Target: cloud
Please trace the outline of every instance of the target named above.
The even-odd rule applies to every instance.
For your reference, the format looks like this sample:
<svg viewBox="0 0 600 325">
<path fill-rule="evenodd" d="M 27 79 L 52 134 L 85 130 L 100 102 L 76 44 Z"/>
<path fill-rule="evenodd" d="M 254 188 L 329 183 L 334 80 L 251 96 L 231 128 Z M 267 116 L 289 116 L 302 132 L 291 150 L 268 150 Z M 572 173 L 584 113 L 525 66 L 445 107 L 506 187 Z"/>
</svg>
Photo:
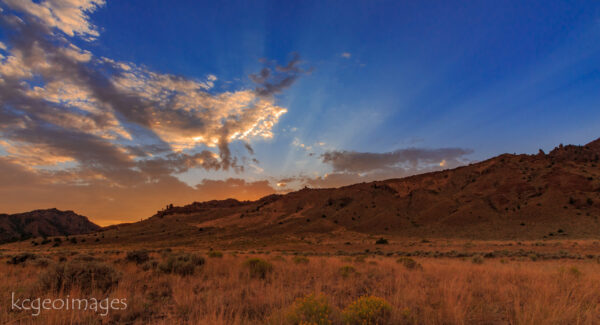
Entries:
<svg viewBox="0 0 600 325">
<path fill-rule="evenodd" d="M 333 171 L 322 175 L 302 175 L 276 180 L 274 182 L 293 188 L 300 188 L 304 186 L 323 188 L 339 187 L 357 183 L 398 178 L 445 169 L 454 168 L 469 162 L 464 156 L 473 152 L 469 149 L 454 148 L 424 149 L 420 148 L 408 148 L 385 153 L 360 152 L 339 150 L 327 151 L 319 156 L 322 163 L 330 165 Z"/>
<path fill-rule="evenodd" d="M 267 66 L 262 69 L 259 73 L 249 75 L 250 78 L 256 85 L 254 93 L 261 97 L 270 97 L 281 92 L 285 89 L 292 85 L 301 74 L 310 73 L 310 69 L 306 70 L 300 68 L 301 61 L 298 53 L 292 53 L 292 56 L 289 62 L 284 66 L 277 65 L 275 62 L 269 62 L 265 60 L 262 60 Z"/>
<path fill-rule="evenodd" d="M 91 40 L 99 36 L 99 32 L 97 31 L 96 27 L 89 23 L 89 19 L 88 15 L 106 3 L 102 0 L 48 0 L 40 2 L 34 2 L 30 0 L 3 0 L 4 3 L 14 10 L 22 12 L 26 14 L 28 19 L 35 19 L 41 22 L 45 26 L 58 29 L 67 35 L 72 37 L 76 35 L 88 40 Z"/>
<path fill-rule="evenodd" d="M 295 137 L 292 142 L 292 145 L 301 149 L 307 151 L 312 149 L 312 146 L 302 143 L 300 139 L 296 137 Z"/>
<path fill-rule="evenodd" d="M 341 57 L 346 59 L 350 59 L 352 55 L 352 54 L 348 52 L 344 52 L 340 54 Z"/>
<path fill-rule="evenodd" d="M 64 35 L 89 40 L 99 35 L 98 29 L 90 23 L 88 15 L 102 5 L 103 1 L 68 0 L 64 1 L 49 0 L 40 2 L 8 0 L 0 0 L 0 6 L 5 8 L 0 19 L 0 25 L 11 30 L 8 46 L 2 43 L 5 54 L 0 57 L 0 146 L 11 160 L 26 167 L 62 169 L 65 176 L 60 182 L 92 183 L 101 178 L 116 186 L 132 186 L 193 168 L 243 171 L 245 158 L 233 157 L 229 145 L 235 141 L 243 142 L 249 154 L 254 154 L 249 142 L 252 138 L 272 138 L 272 128 L 288 110 L 277 105 L 273 96 L 292 84 L 304 71 L 299 66 L 301 58 L 295 53 L 287 64 L 282 66 L 269 61 L 258 77 L 252 76 L 258 86 L 254 89 L 219 92 L 212 91 L 218 77 L 210 74 L 202 79 L 192 79 L 181 76 L 154 72 L 146 67 L 97 56 L 72 44 Z"/>
<path fill-rule="evenodd" d="M 384 171 L 392 169 L 404 169 L 417 171 L 419 168 L 433 164 L 440 166 L 455 166 L 461 163 L 460 158 L 471 153 L 471 149 L 453 148 L 427 149 L 415 148 L 408 148 L 385 153 L 377 153 L 346 151 L 328 151 L 321 155 L 322 162 L 331 165 L 335 172 L 367 173 L 377 171 Z"/>
</svg>

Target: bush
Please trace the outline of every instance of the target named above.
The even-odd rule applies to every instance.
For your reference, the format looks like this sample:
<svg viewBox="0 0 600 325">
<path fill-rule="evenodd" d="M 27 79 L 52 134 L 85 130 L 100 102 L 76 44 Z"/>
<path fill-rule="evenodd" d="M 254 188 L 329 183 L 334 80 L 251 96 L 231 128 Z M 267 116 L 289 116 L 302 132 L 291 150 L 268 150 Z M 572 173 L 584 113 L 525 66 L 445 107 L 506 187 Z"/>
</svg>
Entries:
<svg viewBox="0 0 600 325">
<path fill-rule="evenodd" d="M 40 275 L 39 280 L 40 287 L 44 290 L 53 291 L 57 293 L 63 290 L 67 293 L 72 287 L 77 287 L 83 292 L 87 294 L 91 293 L 93 289 L 97 289 L 103 292 L 106 292 L 117 285 L 120 278 L 120 274 L 108 265 L 97 262 L 71 261 L 66 263 L 56 265 Z"/>
<path fill-rule="evenodd" d="M 363 255 L 359 255 L 354 258 L 354 261 L 357 263 L 364 263 L 367 257 L 368 256 Z"/>
<path fill-rule="evenodd" d="M 148 252 L 145 250 L 134 250 L 136 251 L 131 251 L 127 253 L 126 258 L 127 261 L 134 262 L 137 264 L 141 264 L 147 262 L 150 258 Z"/>
<path fill-rule="evenodd" d="M 582 274 L 580 270 L 575 266 L 571 266 L 569 269 L 569 273 L 575 277 L 580 277 Z"/>
<path fill-rule="evenodd" d="M 169 274 L 172 273 L 177 274 L 182 276 L 191 275 L 195 273 L 197 267 L 204 265 L 205 261 L 203 257 L 193 254 L 181 254 L 179 255 L 171 255 L 167 256 L 165 260 L 159 264 L 158 263 L 158 268 L 161 272 Z"/>
<path fill-rule="evenodd" d="M 383 238 L 378 239 L 375 243 L 376 244 L 389 244 L 388 240 L 382 237 Z"/>
<path fill-rule="evenodd" d="M 96 260 L 97 259 L 92 256 L 87 254 L 80 254 L 73 258 L 73 260 L 80 261 L 84 261 L 88 262 Z"/>
<path fill-rule="evenodd" d="M 273 266 L 268 262 L 258 258 L 251 258 L 244 262 L 244 267 L 247 268 L 251 277 L 265 279 L 267 275 L 273 271 Z"/>
<path fill-rule="evenodd" d="M 344 324 L 354 325 L 381 324 L 387 324 L 391 316 L 391 305 L 382 298 L 371 296 L 363 296 L 355 301 L 343 310 L 343 314 Z"/>
<path fill-rule="evenodd" d="M 208 254 L 209 257 L 214 258 L 221 258 L 223 257 L 223 253 L 219 251 L 210 251 Z"/>
<path fill-rule="evenodd" d="M 396 260 L 397 263 L 401 264 L 408 269 L 422 269 L 422 266 L 417 262 L 413 259 L 408 257 L 402 257 Z"/>
<path fill-rule="evenodd" d="M 289 323 L 294 325 L 307 324 L 321 325 L 332 324 L 331 316 L 332 318 L 333 309 L 324 295 L 320 294 L 319 295 L 311 294 L 299 299 L 298 298 L 288 313 L 286 318 Z"/>
<path fill-rule="evenodd" d="M 309 259 L 307 257 L 301 256 L 297 256 L 293 258 L 294 263 L 299 264 L 307 264 L 309 263 Z"/>
<path fill-rule="evenodd" d="M 42 257 L 35 259 L 34 265 L 37 267 L 44 268 L 48 267 L 50 265 L 55 263 L 52 259 L 45 257 Z"/>
<path fill-rule="evenodd" d="M 157 281 L 150 283 L 146 297 L 153 303 L 165 302 L 171 299 L 173 294 L 173 289 L 168 281 L 164 281 L 156 282 Z"/>
<path fill-rule="evenodd" d="M 7 264 L 18 265 L 23 263 L 27 261 L 28 260 L 34 260 L 38 257 L 34 254 L 30 253 L 24 253 L 14 256 L 7 261 Z"/>
<path fill-rule="evenodd" d="M 279 255 L 275 256 L 272 259 L 272 261 L 286 261 L 286 260 L 283 256 Z"/>
<path fill-rule="evenodd" d="M 346 278 L 352 274 L 353 274 L 357 273 L 356 269 L 352 266 L 350 266 L 346 265 L 348 266 L 343 266 L 339 269 L 339 273 L 342 277 Z"/>
<path fill-rule="evenodd" d="M 152 269 L 153 270 L 157 268 L 158 266 L 158 262 L 156 261 L 148 261 L 141 265 L 142 270 L 147 271 Z"/>
<path fill-rule="evenodd" d="M 477 255 L 472 258 L 472 263 L 477 264 L 482 264 L 484 261 L 483 257 L 479 255 Z"/>
</svg>

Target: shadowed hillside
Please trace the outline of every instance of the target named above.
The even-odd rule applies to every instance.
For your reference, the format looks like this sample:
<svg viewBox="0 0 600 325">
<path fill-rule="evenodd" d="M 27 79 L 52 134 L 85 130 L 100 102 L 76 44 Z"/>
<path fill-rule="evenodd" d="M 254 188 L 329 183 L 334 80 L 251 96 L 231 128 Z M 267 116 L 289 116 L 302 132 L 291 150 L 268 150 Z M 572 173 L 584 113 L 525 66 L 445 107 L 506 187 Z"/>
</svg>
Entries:
<svg viewBox="0 0 600 325">
<path fill-rule="evenodd" d="M 71 235 L 88 233 L 100 229 L 99 226 L 91 222 L 85 217 L 77 214 L 72 211 L 63 211 L 55 209 L 48 209 L 46 210 L 35 210 L 30 212 L 14 214 L 0 214 L 0 243 L 26 239 L 31 237 L 46 236 Z"/>
</svg>

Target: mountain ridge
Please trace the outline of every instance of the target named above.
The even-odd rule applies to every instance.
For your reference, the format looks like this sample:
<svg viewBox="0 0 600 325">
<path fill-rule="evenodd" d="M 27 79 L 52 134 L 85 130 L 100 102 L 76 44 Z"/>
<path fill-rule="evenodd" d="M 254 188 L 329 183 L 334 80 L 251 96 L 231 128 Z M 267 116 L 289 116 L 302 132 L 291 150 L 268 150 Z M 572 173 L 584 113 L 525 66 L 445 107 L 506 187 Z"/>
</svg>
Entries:
<svg viewBox="0 0 600 325">
<path fill-rule="evenodd" d="M 573 145 L 559 145 L 547 154 L 541 151 L 537 154 L 504 154 L 479 162 L 457 168 L 393 179 L 355 184 L 337 188 L 303 189 L 285 194 L 273 194 L 254 201 L 240 201 L 233 199 L 198 202 L 179 207 L 169 206 L 148 219 L 124 226 L 118 226 L 111 230 L 123 234 L 120 240 L 138 241 L 151 240 L 169 240 L 176 238 L 191 243 L 195 241 L 220 240 L 231 242 L 273 237 L 298 239 L 315 234 L 344 237 L 356 234 L 383 236 L 495 239 L 600 238 L 600 170 L 599 166 L 600 139 L 583 146 Z"/>
<path fill-rule="evenodd" d="M 53 236 L 76 235 L 83 234 L 99 230 L 101 227 L 90 221 L 87 217 L 79 215 L 70 210 L 62 211 L 55 208 L 49 209 L 39 209 L 21 213 L 9 214 L 0 214 L 0 243 L 13 242 L 11 241 L 24 240 L 33 237 L 44 237 Z"/>
</svg>

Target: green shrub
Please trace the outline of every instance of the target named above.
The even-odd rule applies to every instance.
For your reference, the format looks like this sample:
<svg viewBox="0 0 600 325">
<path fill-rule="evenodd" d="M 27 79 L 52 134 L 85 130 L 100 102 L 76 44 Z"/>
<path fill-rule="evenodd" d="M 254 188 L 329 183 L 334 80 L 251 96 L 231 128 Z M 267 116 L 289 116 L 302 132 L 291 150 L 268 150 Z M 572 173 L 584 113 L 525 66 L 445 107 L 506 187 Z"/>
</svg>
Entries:
<svg viewBox="0 0 600 325">
<path fill-rule="evenodd" d="M 364 263 L 366 259 L 367 256 L 361 255 L 354 257 L 354 261 L 357 263 Z"/>
<path fill-rule="evenodd" d="M 479 255 L 477 255 L 472 258 L 472 263 L 477 264 L 482 264 L 484 261 L 483 257 Z"/>
<path fill-rule="evenodd" d="M 580 270 L 575 266 L 571 266 L 569 269 L 569 273 L 575 277 L 580 277 L 582 274 Z"/>
<path fill-rule="evenodd" d="M 265 279 L 269 273 L 273 272 L 273 265 L 268 262 L 264 260 L 257 258 L 251 258 L 244 262 L 244 267 L 248 270 L 251 277 Z"/>
<path fill-rule="evenodd" d="M 146 271 L 153 270 L 157 269 L 158 265 L 158 262 L 156 261 L 148 261 L 141 265 L 142 270 Z"/>
<path fill-rule="evenodd" d="M 362 296 L 344 309 L 343 314 L 344 324 L 353 325 L 365 325 L 388 324 L 391 314 L 392 306 L 382 298 L 371 296 Z"/>
<path fill-rule="evenodd" d="M 153 303 L 164 303 L 169 301 L 172 297 L 173 293 L 173 289 L 168 281 L 162 281 L 158 282 L 152 282 L 149 286 L 146 296 L 149 301 Z"/>
<path fill-rule="evenodd" d="M 204 265 L 205 261 L 203 257 L 193 254 L 179 254 L 177 255 L 169 255 L 158 265 L 158 269 L 162 272 L 168 274 L 176 274 L 182 276 L 193 275 L 195 272 L 197 267 Z"/>
<path fill-rule="evenodd" d="M 356 269 L 352 266 L 346 265 L 347 266 L 343 266 L 339 269 L 339 273 L 342 277 L 346 278 L 351 275 L 357 273 Z"/>
<path fill-rule="evenodd" d="M 84 293 L 89 294 L 95 289 L 106 292 L 117 285 L 120 278 L 120 274 L 110 266 L 99 262 L 72 261 L 55 265 L 40 275 L 38 283 L 42 290 L 52 291 L 57 293 L 63 290 L 67 293 L 72 287 L 77 287 Z"/>
<path fill-rule="evenodd" d="M 97 259 L 92 256 L 87 254 L 79 254 L 73 258 L 73 260 L 82 261 L 88 262 L 96 260 Z"/>
<path fill-rule="evenodd" d="M 21 254 L 14 256 L 13 256 L 6 262 L 7 264 L 18 265 L 24 263 L 28 260 L 35 260 L 37 257 L 37 255 L 30 253 L 21 253 Z"/>
<path fill-rule="evenodd" d="M 137 264 L 141 264 L 147 262 L 150 258 L 148 252 L 145 250 L 134 250 L 136 251 L 131 251 L 127 253 L 126 258 L 127 261 L 134 262 Z"/>
<path fill-rule="evenodd" d="M 208 254 L 209 257 L 214 258 L 221 258 L 223 257 L 223 253 L 219 251 L 210 251 Z"/>
<path fill-rule="evenodd" d="M 400 257 L 396 262 L 400 264 L 401 264 L 408 269 L 422 269 L 422 266 L 417 262 L 413 259 L 408 257 Z"/>
<path fill-rule="evenodd" d="M 325 325 L 332 324 L 332 319 L 333 309 L 329 303 L 326 296 L 319 294 L 317 295 L 311 294 L 301 298 L 297 299 L 286 317 L 289 324 L 297 325 L 304 324 Z"/>
<path fill-rule="evenodd" d="M 279 255 L 275 256 L 272 259 L 272 261 L 286 261 L 286 260 L 283 256 Z"/>
<path fill-rule="evenodd" d="M 294 263 L 297 264 L 307 264 L 309 263 L 309 259 L 307 257 L 301 256 L 297 256 L 293 258 Z"/>
<path fill-rule="evenodd" d="M 34 260 L 34 265 L 37 267 L 41 268 L 45 268 L 55 263 L 54 260 L 51 259 L 46 257 L 41 257 Z"/>
</svg>

